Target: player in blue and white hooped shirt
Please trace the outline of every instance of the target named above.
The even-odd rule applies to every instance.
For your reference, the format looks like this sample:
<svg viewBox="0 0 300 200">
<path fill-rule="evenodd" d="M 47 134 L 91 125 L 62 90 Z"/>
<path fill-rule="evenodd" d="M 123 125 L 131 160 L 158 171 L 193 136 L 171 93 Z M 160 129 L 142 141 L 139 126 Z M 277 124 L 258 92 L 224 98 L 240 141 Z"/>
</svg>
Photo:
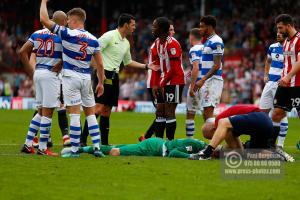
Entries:
<svg viewBox="0 0 300 200">
<path fill-rule="evenodd" d="M 191 82 L 188 90 L 187 101 L 186 106 L 187 104 L 186 125 L 186 136 L 188 137 L 192 137 L 194 136 L 195 126 L 195 120 L 194 122 L 195 115 L 198 110 L 200 110 L 200 95 L 199 91 L 194 92 L 193 89 L 195 85 L 196 81 L 200 80 L 201 78 L 201 63 L 202 51 L 204 46 L 202 43 L 201 38 L 202 38 L 199 31 L 199 28 L 193 28 L 190 32 L 189 37 L 189 41 L 191 46 L 192 46 L 189 52 L 189 59 L 192 66 L 191 77 Z"/>
<path fill-rule="evenodd" d="M 215 33 L 216 21 L 216 17 L 209 15 L 203 16 L 200 20 L 200 35 L 206 39 L 203 47 L 201 64 L 202 64 L 201 70 L 201 74 L 202 78 L 198 81 L 197 81 L 195 86 L 194 91 L 200 90 L 200 97 L 201 101 L 200 106 L 203 111 L 203 115 L 204 121 L 214 121 L 214 108 L 219 104 L 223 88 L 222 67 L 222 60 L 224 52 L 224 47 L 223 40 Z"/>
<path fill-rule="evenodd" d="M 47 0 L 42 0 L 40 10 L 40 19 L 42 24 L 58 35 L 61 39 L 63 48 L 63 79 L 63 91 L 65 103 L 70 116 L 70 125 L 71 153 L 63 156 L 66 157 L 78 157 L 79 155 L 80 136 L 81 132 L 80 119 L 80 106 L 82 105 L 88 124 L 89 133 L 91 137 L 95 151 L 94 156 L 99 157 L 104 156 L 100 150 L 100 140 L 99 127 L 95 115 L 95 104 L 94 95 L 91 82 L 91 70 L 90 65 L 93 57 L 96 66 L 99 80 L 96 90 L 99 97 L 103 92 L 103 85 L 104 73 L 102 59 L 100 51 L 100 46 L 95 36 L 94 36 L 84 29 L 86 14 L 84 10 L 80 8 L 73 8 L 67 13 L 68 21 L 68 27 L 60 26 L 49 19 L 47 8 Z"/>
<path fill-rule="evenodd" d="M 40 128 L 40 139 L 37 154 L 53 156 L 57 155 L 49 150 L 47 147 L 47 143 L 49 139 L 53 112 L 55 108 L 59 107 L 60 103 L 59 99 L 60 95 L 60 87 L 61 81 L 57 74 L 60 71 L 62 63 L 62 47 L 61 40 L 58 36 L 54 34 L 48 29 L 44 28 L 33 33 L 25 44 L 21 47 L 20 54 L 21 60 L 25 66 L 27 72 L 30 74 L 34 73 L 33 79 L 36 91 L 36 101 L 38 112 L 32 119 L 30 124 L 25 143 L 21 151 L 25 153 L 35 153 L 33 146 L 33 139 Z M 53 15 L 53 20 L 62 25 L 65 25 L 67 17 L 65 13 L 61 11 L 56 11 Z M 35 56 L 35 72 L 34 67 L 30 62 L 28 56 L 32 51 Z"/>
<path fill-rule="evenodd" d="M 271 113 L 270 112 L 274 107 L 273 108 L 273 103 L 276 91 L 278 86 L 278 82 L 281 78 L 282 72 L 284 66 L 283 61 L 284 60 L 283 53 L 283 44 L 285 40 L 284 36 L 282 34 L 278 33 L 277 34 L 277 42 L 270 45 L 268 49 L 267 57 L 265 63 L 265 69 L 264 82 L 266 83 L 261 96 L 260 103 L 260 109 L 267 113 Z M 280 125 L 280 132 L 278 137 L 278 141 L 277 145 L 281 147 L 283 147 L 285 138 L 288 130 L 288 120 L 287 116 L 281 120 Z"/>
</svg>

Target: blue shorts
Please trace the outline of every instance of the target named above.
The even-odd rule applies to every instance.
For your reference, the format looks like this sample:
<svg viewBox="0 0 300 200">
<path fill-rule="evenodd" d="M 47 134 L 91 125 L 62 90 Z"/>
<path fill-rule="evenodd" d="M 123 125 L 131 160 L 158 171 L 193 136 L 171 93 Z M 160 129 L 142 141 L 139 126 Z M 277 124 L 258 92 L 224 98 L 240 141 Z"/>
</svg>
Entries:
<svg viewBox="0 0 300 200">
<path fill-rule="evenodd" d="M 250 135 L 250 148 L 271 148 L 272 140 L 273 125 L 271 120 L 267 114 L 263 112 L 254 112 L 252 113 L 246 114 L 229 117 L 229 119 L 232 125 L 233 129 L 232 131 L 234 136 L 239 137 L 237 136 L 244 135 Z"/>
</svg>

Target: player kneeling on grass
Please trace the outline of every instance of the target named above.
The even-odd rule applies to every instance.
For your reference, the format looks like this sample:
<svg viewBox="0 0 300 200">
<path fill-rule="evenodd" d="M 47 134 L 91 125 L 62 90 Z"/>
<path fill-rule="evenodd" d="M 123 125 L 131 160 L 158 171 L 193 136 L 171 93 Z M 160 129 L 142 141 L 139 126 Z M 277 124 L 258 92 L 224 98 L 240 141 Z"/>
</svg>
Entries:
<svg viewBox="0 0 300 200">
<path fill-rule="evenodd" d="M 106 145 L 101 145 L 101 150 L 105 155 L 118 156 L 156 156 L 165 157 L 186 158 L 190 158 L 196 153 L 204 149 L 206 145 L 206 143 L 200 140 L 190 138 L 182 139 L 177 139 L 169 141 L 170 140 L 164 140 L 160 138 L 149 138 L 137 144 L 125 144 L 112 146 Z M 88 153 L 93 154 L 94 150 L 92 146 L 88 146 L 84 147 L 80 147 L 79 151 L 82 153 Z M 70 153 L 71 149 L 69 148 L 64 148 L 61 153 L 62 157 L 66 154 Z"/>
<path fill-rule="evenodd" d="M 206 122 L 202 128 L 204 136 L 207 138 L 211 138 L 209 145 L 203 150 L 202 150 L 196 155 L 192 159 L 206 160 L 210 159 L 216 148 L 224 139 L 230 149 L 244 149 L 241 141 L 239 137 L 241 135 L 249 135 L 251 140 L 247 143 L 246 148 L 252 148 L 266 150 L 275 148 L 276 136 L 274 138 L 272 121 L 271 120 L 266 113 L 260 111 L 258 107 L 251 105 L 236 105 L 238 106 L 233 106 L 221 113 L 217 118 L 215 123 Z M 294 160 L 291 156 L 286 153 L 281 149 L 277 149 L 276 152 L 283 160 L 293 162 Z M 271 153 L 271 151 L 267 151 Z"/>
</svg>

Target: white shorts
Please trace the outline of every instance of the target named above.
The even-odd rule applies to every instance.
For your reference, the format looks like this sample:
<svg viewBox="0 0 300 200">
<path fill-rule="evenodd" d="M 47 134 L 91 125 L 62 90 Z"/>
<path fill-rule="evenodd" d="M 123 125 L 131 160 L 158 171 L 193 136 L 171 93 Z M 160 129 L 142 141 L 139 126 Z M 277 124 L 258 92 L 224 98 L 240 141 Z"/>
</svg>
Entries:
<svg viewBox="0 0 300 200">
<path fill-rule="evenodd" d="M 214 78 L 210 78 L 212 79 L 208 79 L 201 88 L 199 92 L 200 92 L 200 105 L 201 109 L 212 106 L 212 107 L 216 107 L 220 102 L 221 97 L 223 88 L 223 80 L 218 79 Z"/>
<path fill-rule="evenodd" d="M 91 79 L 83 79 L 75 77 L 67 76 L 63 76 L 62 78 L 62 82 L 63 92 L 64 102 L 66 106 L 72 106 L 81 104 L 82 106 L 86 107 L 90 107 L 95 106 L 95 102 L 93 89 L 92 88 Z"/>
<path fill-rule="evenodd" d="M 60 98 L 59 100 L 60 94 L 60 86 L 61 82 L 58 76 L 57 77 L 57 73 L 51 72 L 47 70 L 37 69 L 39 70 L 35 70 L 34 75 L 34 81 L 36 93 L 36 103 L 38 108 L 42 107 L 49 108 L 54 108 L 59 107 L 60 103 Z"/>
<path fill-rule="evenodd" d="M 195 92 L 195 96 L 193 97 L 192 98 L 189 94 L 190 90 L 190 87 L 189 87 L 187 95 L 187 100 L 186 105 L 187 107 L 187 111 L 198 112 L 196 111 L 200 110 L 200 95 L 199 91 Z"/>
<path fill-rule="evenodd" d="M 275 95 L 278 86 L 278 82 L 268 81 L 265 86 L 262 93 L 260 100 L 259 107 L 262 109 L 272 109 L 273 107 L 273 103 Z"/>
</svg>

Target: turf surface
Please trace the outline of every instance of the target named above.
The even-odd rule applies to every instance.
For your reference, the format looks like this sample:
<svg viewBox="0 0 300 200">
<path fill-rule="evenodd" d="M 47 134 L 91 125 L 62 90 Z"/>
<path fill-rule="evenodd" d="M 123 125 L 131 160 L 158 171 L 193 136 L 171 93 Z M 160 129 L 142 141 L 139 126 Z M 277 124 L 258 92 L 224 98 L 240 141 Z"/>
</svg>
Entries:
<svg viewBox="0 0 300 200">
<path fill-rule="evenodd" d="M 108 157 L 96 159 L 90 155 L 83 155 L 77 159 L 65 159 L 58 157 L 46 157 L 34 155 L 24 155 L 19 153 L 24 140 L 33 111 L 22 111 L 0 110 L 0 199 L 125 199 L 228 199 L 298 199 L 300 195 L 300 151 L 296 149 L 295 144 L 300 138 L 300 123 L 298 119 L 290 119 L 289 130 L 285 145 L 286 151 L 293 155 L 296 160 L 296 163 L 286 163 L 284 167 L 284 174 L 281 179 L 240 179 L 236 180 L 224 179 L 220 172 L 221 163 L 217 160 L 209 161 L 193 161 L 182 159 L 139 157 Z M 111 121 L 110 143 L 116 144 L 123 143 L 136 143 L 138 138 L 146 129 L 153 119 L 153 115 L 149 114 L 123 113 L 113 113 Z M 54 115 L 52 134 L 55 145 L 53 150 L 57 152 L 61 151 L 61 137 L 57 121 L 57 114 Z M 177 118 L 177 127 L 176 137 L 181 138 L 185 136 L 184 116 L 180 114 Z M 197 131 L 197 138 L 201 137 L 199 133 L 200 116 L 196 121 Z"/>
</svg>

